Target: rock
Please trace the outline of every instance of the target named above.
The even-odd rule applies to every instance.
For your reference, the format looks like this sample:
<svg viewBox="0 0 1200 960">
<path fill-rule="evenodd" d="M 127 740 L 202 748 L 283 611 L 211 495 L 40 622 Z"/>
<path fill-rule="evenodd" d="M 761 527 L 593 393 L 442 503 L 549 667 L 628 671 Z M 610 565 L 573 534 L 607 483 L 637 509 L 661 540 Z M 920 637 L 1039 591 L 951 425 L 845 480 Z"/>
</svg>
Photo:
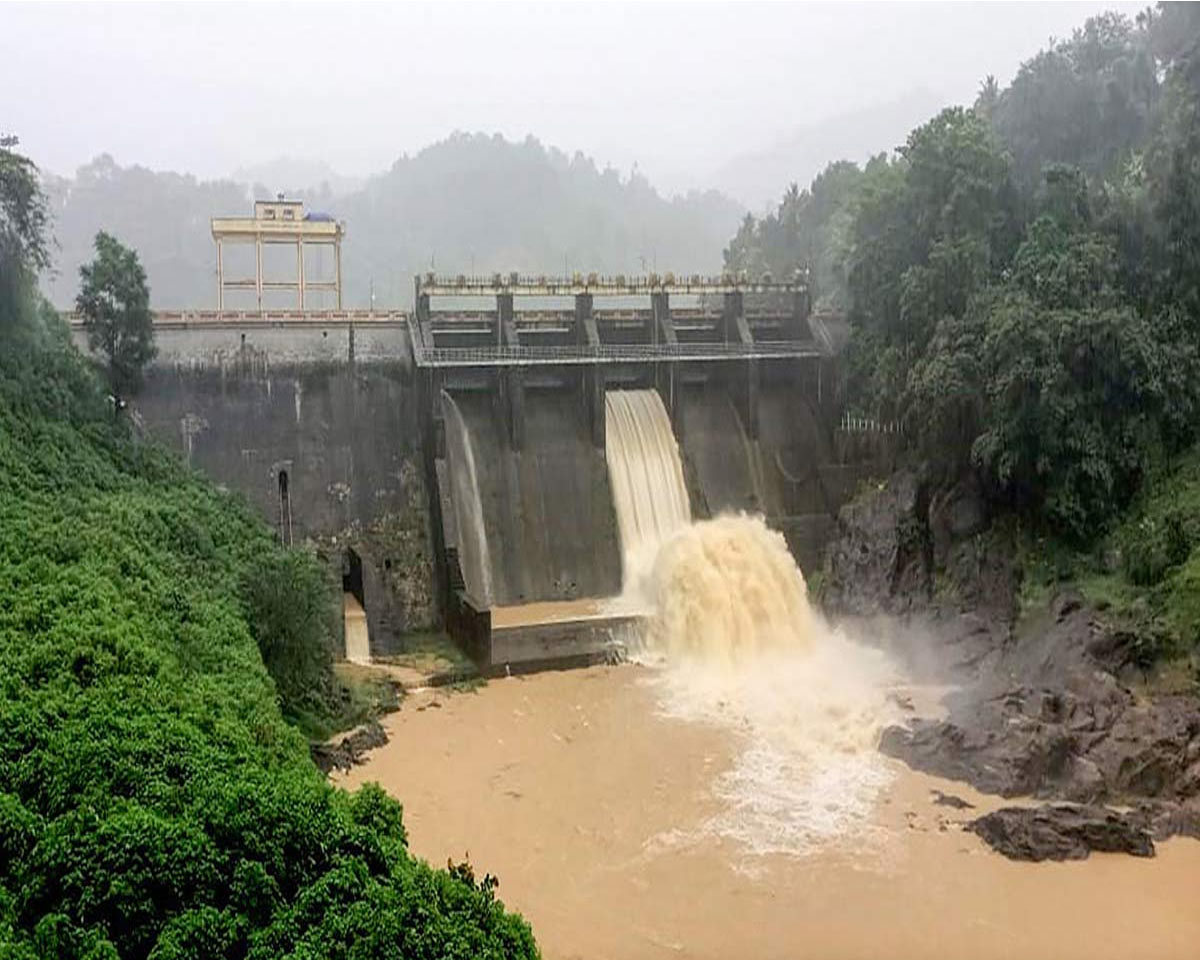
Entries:
<svg viewBox="0 0 1200 960">
<path fill-rule="evenodd" d="M 1153 801 L 1147 801 L 1139 804 L 1134 814 L 1138 821 L 1152 836 L 1155 840 L 1163 840 L 1175 836 L 1185 836 L 1200 840 L 1200 801 L 1193 800 L 1184 803 Z"/>
<path fill-rule="evenodd" d="M 1006 807 L 985 815 L 969 823 L 967 829 L 977 834 L 991 847 L 1011 859 L 1029 861 L 1084 859 L 1093 851 L 1126 853 L 1136 856 L 1149 857 L 1155 855 L 1153 839 L 1139 817 L 1121 814 L 1103 807 L 1089 806 L 1045 805 L 1035 808 Z"/>
<path fill-rule="evenodd" d="M 974 805 L 963 799 L 952 794 L 947 794 L 934 788 L 931 792 L 935 804 L 949 807 L 957 810 L 970 809 L 974 809 Z"/>
<path fill-rule="evenodd" d="M 334 769 L 347 771 L 355 764 L 361 761 L 363 754 L 386 744 L 388 740 L 386 732 L 378 721 L 371 721 L 335 743 L 331 742 L 310 744 L 310 753 L 315 764 L 323 773 L 328 774 Z"/>
<path fill-rule="evenodd" d="M 1090 747 L 1087 754 L 1098 764 L 1113 794 L 1153 798 L 1182 799 L 1195 795 L 1200 788 L 1200 770 L 1196 757 L 1200 750 L 1200 700 L 1190 694 L 1159 697 L 1143 703 L 1132 703 L 1111 721 L 1107 736 Z"/>
<path fill-rule="evenodd" d="M 884 612 L 904 612 L 929 597 L 931 585 L 926 526 L 927 492 L 921 478 L 909 471 L 901 471 L 893 475 L 883 487 L 871 490 L 842 507 L 838 516 L 840 536 L 828 546 L 825 566 L 826 574 L 825 601 L 832 608 L 844 613 L 869 614 Z"/>
<path fill-rule="evenodd" d="M 1200 699 L 1190 693 L 1138 699 L 1092 657 L 1107 629 L 1077 595 L 1065 594 L 1055 599 L 1040 622 L 1011 637 L 977 673 L 977 681 L 947 698 L 948 716 L 938 720 L 920 719 L 885 730 L 879 749 L 921 771 L 968 782 L 980 790 L 1005 796 L 1025 795 L 1083 803 L 1152 801 L 1177 802 L 1200 796 Z M 961 657 L 960 644 L 941 639 L 941 658 L 949 662 Z M 946 622 L 976 638 L 971 625 L 961 619 Z"/>
<path fill-rule="evenodd" d="M 1052 612 L 1057 622 L 1063 622 L 1068 616 L 1081 608 L 1083 604 L 1082 598 L 1075 591 L 1067 591 L 1056 596 L 1052 603 Z"/>
<path fill-rule="evenodd" d="M 1047 795 L 1069 778 L 1073 759 L 1071 738 L 1060 725 L 1042 723 L 1023 716 L 1012 707 L 993 704 L 980 714 L 980 722 L 967 726 L 951 720 L 918 719 L 907 727 L 889 727 L 882 734 L 880 750 L 918 770 L 946 778 L 966 781 L 980 791 L 1009 797 L 1023 795 Z"/>
<path fill-rule="evenodd" d="M 955 544 L 983 532 L 988 524 L 986 504 L 977 482 L 973 476 L 968 476 L 951 487 L 937 492 L 930 499 L 928 521 L 931 537 L 934 563 L 939 567 L 946 566 L 951 550 Z"/>
</svg>

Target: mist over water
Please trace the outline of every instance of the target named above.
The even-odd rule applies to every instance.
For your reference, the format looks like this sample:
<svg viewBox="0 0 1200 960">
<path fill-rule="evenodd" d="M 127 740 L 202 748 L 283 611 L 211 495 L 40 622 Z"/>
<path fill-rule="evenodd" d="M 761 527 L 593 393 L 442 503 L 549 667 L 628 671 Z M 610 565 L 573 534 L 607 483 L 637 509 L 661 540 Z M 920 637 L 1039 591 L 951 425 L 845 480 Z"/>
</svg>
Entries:
<svg viewBox="0 0 1200 960">
<path fill-rule="evenodd" d="M 741 742 L 732 767 L 721 774 L 713 787 L 722 809 L 698 835 L 661 837 L 658 842 L 683 843 L 723 836 L 753 854 L 802 854 L 850 830 L 860 830 L 891 775 L 876 746 L 882 728 L 894 718 L 886 692 L 899 679 L 894 665 L 879 651 L 862 646 L 831 627 L 809 604 L 806 583 L 782 536 L 759 517 L 742 514 L 691 522 L 677 444 L 656 391 L 614 392 L 608 394 L 609 465 L 624 553 L 625 601 L 651 612 L 635 659 L 658 668 L 650 675 L 662 714 L 731 729 Z"/>
</svg>

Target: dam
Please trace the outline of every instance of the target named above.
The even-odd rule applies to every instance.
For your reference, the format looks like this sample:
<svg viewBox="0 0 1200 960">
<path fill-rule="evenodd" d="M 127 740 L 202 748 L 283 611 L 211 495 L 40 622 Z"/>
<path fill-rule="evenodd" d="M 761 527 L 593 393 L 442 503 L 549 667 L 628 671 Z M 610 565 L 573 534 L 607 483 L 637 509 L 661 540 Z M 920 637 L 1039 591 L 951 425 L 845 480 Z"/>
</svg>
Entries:
<svg viewBox="0 0 1200 960">
<path fill-rule="evenodd" d="M 248 499 L 291 544 L 310 540 L 342 576 L 347 596 L 347 654 L 359 660 L 400 650 L 411 633 L 445 628 L 486 674 L 595 661 L 620 654 L 639 613 L 628 586 L 640 561 L 628 545 L 643 521 L 666 529 L 729 512 L 763 515 L 805 569 L 816 568 L 842 502 L 888 453 L 847 435 L 830 319 L 812 316 L 804 275 L 781 281 L 729 276 L 527 276 L 513 275 L 415 277 L 412 311 L 226 309 L 155 314 L 157 355 L 133 410 L 142 429 L 177 446 L 192 465 Z M 666 511 L 621 468 L 653 451 L 669 460 L 674 500 Z M 81 343 L 85 340 L 78 318 L 69 318 Z"/>
</svg>

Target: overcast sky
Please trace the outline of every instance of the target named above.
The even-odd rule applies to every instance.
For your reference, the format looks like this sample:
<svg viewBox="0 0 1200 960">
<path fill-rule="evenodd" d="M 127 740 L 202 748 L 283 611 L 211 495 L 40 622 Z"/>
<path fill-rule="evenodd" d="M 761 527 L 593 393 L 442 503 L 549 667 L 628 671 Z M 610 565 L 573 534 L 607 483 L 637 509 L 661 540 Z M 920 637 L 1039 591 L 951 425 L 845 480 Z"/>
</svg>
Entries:
<svg viewBox="0 0 1200 960">
<path fill-rule="evenodd" d="M 1007 83 L 1022 60 L 1101 9 L 1118 8 L 1132 16 L 1142 5 L 1084 2 L 1035 4 L 537 4 L 87 4 L 0 4 L 0 132 L 16 133 L 31 156 L 47 170 L 67 174 L 103 151 L 129 163 L 213 177 L 281 156 L 324 160 L 341 174 L 365 175 L 458 129 L 537 138 L 627 172 L 633 164 L 665 190 L 706 185 L 714 170 L 741 153 L 763 148 L 810 122 L 893 99 L 920 87 L 949 102 L 968 102 L 988 72 Z"/>
</svg>

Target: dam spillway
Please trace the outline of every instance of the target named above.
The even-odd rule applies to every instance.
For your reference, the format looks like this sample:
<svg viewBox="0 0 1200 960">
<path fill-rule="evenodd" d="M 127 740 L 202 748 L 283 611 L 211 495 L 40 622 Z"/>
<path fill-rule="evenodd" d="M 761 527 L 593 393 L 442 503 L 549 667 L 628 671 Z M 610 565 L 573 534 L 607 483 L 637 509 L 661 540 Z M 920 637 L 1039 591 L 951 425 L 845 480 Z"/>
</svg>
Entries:
<svg viewBox="0 0 1200 960">
<path fill-rule="evenodd" d="M 539 610 L 558 625 L 572 615 L 594 630 L 597 616 L 579 613 L 579 602 L 621 594 L 624 569 L 616 499 L 608 468 L 608 397 L 618 392 L 655 391 L 678 449 L 690 514 L 696 520 L 737 509 L 765 515 L 807 569 L 817 562 L 837 509 L 870 465 L 854 461 L 838 431 L 841 403 L 827 319 L 809 322 L 804 284 L 721 278 L 527 278 L 418 278 L 413 311 L 183 311 L 153 316 L 159 353 L 134 404 L 149 433 L 179 448 L 193 466 L 249 500 L 291 543 L 317 542 L 335 562 L 361 564 L 361 598 L 373 657 L 404 649 L 408 633 L 446 627 L 491 672 L 511 662 L 491 640 L 490 610 L 526 610 L 496 615 L 499 631 L 528 627 Z M 556 659 L 596 650 L 559 632 L 538 647 L 512 656 Z M 494 297 L 495 309 L 471 307 L 470 296 Z M 459 540 L 458 527 L 482 532 L 469 543 Z M 73 335 L 87 345 L 79 318 L 72 318 Z"/>
<path fill-rule="evenodd" d="M 665 540 L 691 523 L 691 512 L 678 445 L 665 409 L 657 390 L 612 390 L 606 394 L 606 455 L 622 549 L 622 590 L 625 595 L 636 595 Z"/>
<path fill-rule="evenodd" d="M 727 278 L 535 278 L 497 275 L 491 278 L 416 278 L 412 335 L 417 378 L 434 413 L 427 447 L 448 624 L 486 673 L 607 656 L 623 644 L 638 613 L 637 598 L 660 544 L 692 521 L 731 511 L 764 515 L 804 566 L 817 564 L 841 496 L 826 494 L 830 483 L 852 486 L 830 459 L 834 393 L 821 387 L 830 338 L 825 324 L 810 325 L 806 287 L 802 280 L 749 282 Z M 471 296 L 495 298 L 495 311 L 463 307 Z M 521 297 L 539 298 L 532 309 L 517 308 Z M 629 303 L 648 295 L 650 310 Z"/>
</svg>

